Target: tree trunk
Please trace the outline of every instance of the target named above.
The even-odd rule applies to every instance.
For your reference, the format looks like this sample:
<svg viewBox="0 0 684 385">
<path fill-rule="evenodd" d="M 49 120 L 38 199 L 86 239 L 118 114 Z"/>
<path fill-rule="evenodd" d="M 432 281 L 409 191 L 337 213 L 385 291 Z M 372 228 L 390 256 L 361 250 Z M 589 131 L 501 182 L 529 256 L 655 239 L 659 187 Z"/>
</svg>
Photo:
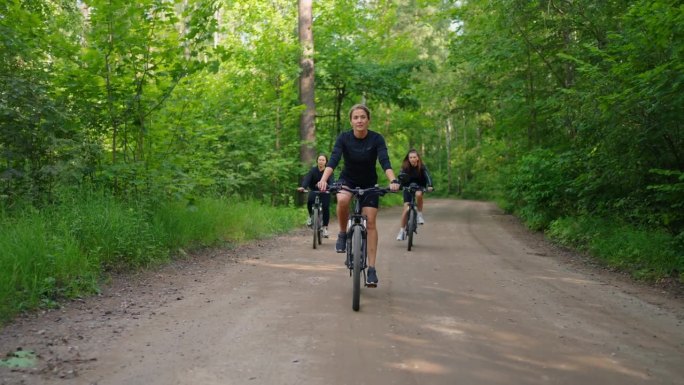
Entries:
<svg viewBox="0 0 684 385">
<path fill-rule="evenodd" d="M 451 143 L 450 143 L 452 127 L 451 118 L 447 118 L 447 121 L 445 137 L 446 141 L 447 175 L 447 194 L 449 194 L 452 184 L 451 159 Z"/>
<path fill-rule="evenodd" d="M 314 65 L 313 56 L 314 48 L 313 44 L 312 17 L 312 0 L 299 0 L 299 39 L 302 49 L 300 61 L 301 73 L 299 83 L 300 102 L 306 106 L 306 110 L 302 113 L 300 121 L 300 139 L 302 142 L 300 146 L 300 160 L 305 164 L 309 164 L 313 162 L 315 155 L 315 150 L 314 146 L 315 138 L 315 110 L 314 87 Z"/>
</svg>

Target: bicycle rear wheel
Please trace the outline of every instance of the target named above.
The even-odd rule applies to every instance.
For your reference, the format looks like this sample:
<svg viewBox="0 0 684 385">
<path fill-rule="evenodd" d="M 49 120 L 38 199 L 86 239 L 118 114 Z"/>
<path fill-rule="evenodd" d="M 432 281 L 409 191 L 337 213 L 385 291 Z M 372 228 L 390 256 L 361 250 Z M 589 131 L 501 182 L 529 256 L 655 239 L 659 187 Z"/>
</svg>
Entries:
<svg viewBox="0 0 684 385">
<path fill-rule="evenodd" d="M 362 237 L 362 231 L 361 226 L 353 226 L 351 242 L 351 246 L 353 269 L 353 301 L 352 306 L 354 311 L 358 311 L 360 306 L 360 294 L 361 282 L 362 260 L 363 262 L 362 254 L 363 250 Z"/>
<path fill-rule="evenodd" d="M 407 250 L 410 252 L 413 244 L 413 236 L 415 232 L 416 228 L 416 214 L 415 209 L 411 208 L 409 211 L 409 215 L 407 225 Z"/>
<path fill-rule="evenodd" d="M 320 244 L 320 237 L 321 223 L 319 220 L 319 208 L 314 206 L 312 218 L 313 220 L 313 248 L 315 249 L 317 248 L 317 244 Z"/>
</svg>

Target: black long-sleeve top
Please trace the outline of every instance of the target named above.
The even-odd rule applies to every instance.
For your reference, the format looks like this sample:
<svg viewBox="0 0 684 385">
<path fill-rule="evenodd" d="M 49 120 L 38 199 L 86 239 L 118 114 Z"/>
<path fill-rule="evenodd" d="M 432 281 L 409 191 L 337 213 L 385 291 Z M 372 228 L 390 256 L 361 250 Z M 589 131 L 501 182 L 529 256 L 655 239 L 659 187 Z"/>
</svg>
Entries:
<svg viewBox="0 0 684 385">
<path fill-rule="evenodd" d="M 392 169 L 385 140 L 383 136 L 376 132 L 369 130 L 365 138 L 359 139 L 354 136 L 353 129 L 340 134 L 336 140 L 327 166 L 335 169 L 341 159 L 344 159 L 344 166 L 339 178 L 352 185 L 351 187 L 359 187 L 366 188 L 374 186 L 377 182 L 378 178 L 375 165 L 378 160 L 383 170 Z"/>
<path fill-rule="evenodd" d="M 404 183 L 407 185 L 411 183 L 415 183 L 423 187 L 431 187 L 433 186 L 431 178 L 428 169 L 424 164 L 421 171 L 416 167 L 409 166 L 408 168 L 402 168 L 401 172 L 407 174 L 409 178 L 408 182 Z"/>
<path fill-rule="evenodd" d="M 317 184 L 320 180 L 323 174 L 323 171 L 319 170 L 317 166 L 313 166 L 310 170 L 304 177 L 300 186 L 311 191 L 319 191 Z M 334 175 L 331 175 L 328 180 L 329 185 L 330 184 L 334 183 Z"/>
</svg>

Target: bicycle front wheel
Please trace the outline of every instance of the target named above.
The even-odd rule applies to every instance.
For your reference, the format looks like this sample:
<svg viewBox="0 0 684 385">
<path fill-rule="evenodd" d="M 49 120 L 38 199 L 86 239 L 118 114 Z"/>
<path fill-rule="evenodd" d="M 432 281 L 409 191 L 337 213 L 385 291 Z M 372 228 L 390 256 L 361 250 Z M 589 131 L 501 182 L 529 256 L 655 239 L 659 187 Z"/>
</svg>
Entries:
<svg viewBox="0 0 684 385">
<path fill-rule="evenodd" d="M 320 244 L 320 239 L 321 223 L 319 219 L 320 215 L 319 214 L 319 208 L 315 207 L 314 206 L 312 218 L 313 220 L 313 248 L 316 249 L 318 244 Z"/>
<path fill-rule="evenodd" d="M 361 226 L 353 226 L 351 242 L 351 247 L 353 266 L 353 301 L 352 305 L 354 311 L 358 311 L 360 306 L 360 297 L 361 279 L 362 263 L 363 259 L 362 252 L 363 252 L 362 231 Z"/>
<path fill-rule="evenodd" d="M 413 238 L 416 228 L 416 213 L 414 209 L 410 209 L 409 211 L 409 215 L 407 225 L 407 250 L 410 252 L 413 244 Z"/>
<path fill-rule="evenodd" d="M 318 224 L 318 230 L 317 235 L 318 245 L 322 245 L 323 229 L 323 215 L 322 210 L 319 209 L 318 212 L 318 220 L 317 218 Z"/>
</svg>

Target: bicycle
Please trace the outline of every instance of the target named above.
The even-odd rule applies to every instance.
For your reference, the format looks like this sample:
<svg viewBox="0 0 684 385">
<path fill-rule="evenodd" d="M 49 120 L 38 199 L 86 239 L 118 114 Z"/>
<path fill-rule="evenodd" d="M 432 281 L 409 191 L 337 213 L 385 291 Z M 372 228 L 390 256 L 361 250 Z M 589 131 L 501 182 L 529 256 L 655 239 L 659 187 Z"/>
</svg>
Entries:
<svg viewBox="0 0 684 385">
<path fill-rule="evenodd" d="M 415 183 L 412 183 L 407 186 L 403 186 L 402 189 L 409 192 L 411 196 L 411 200 L 408 204 L 408 216 L 407 223 L 405 229 L 405 235 L 407 239 L 407 251 L 411 251 L 413 244 L 413 240 L 414 234 L 417 234 L 418 223 L 417 222 L 416 195 L 416 191 L 420 191 L 424 192 L 428 190 L 422 187 Z"/>
<path fill-rule="evenodd" d="M 322 203 L 320 200 L 320 194 L 329 194 L 329 192 L 314 191 L 315 195 L 315 199 L 312 208 L 313 213 L 311 217 L 311 225 L 313 232 L 313 249 L 316 249 L 318 245 L 322 245 L 323 231 L 323 210 Z M 302 191 L 307 193 L 311 190 L 304 190 Z"/>
<path fill-rule="evenodd" d="M 380 188 L 376 186 L 364 189 L 360 188 L 351 188 L 340 185 L 331 185 L 328 191 L 332 193 L 343 191 L 351 192 L 352 196 L 350 215 L 347 228 L 347 236 L 346 259 L 345 263 L 348 268 L 353 279 L 353 294 L 352 307 L 354 311 L 358 311 L 360 306 L 360 284 L 363 275 L 364 286 L 368 286 L 366 282 L 367 254 L 367 217 L 363 215 L 360 201 L 360 197 L 368 193 L 377 193 L 381 196 L 391 191 L 389 188 Z"/>
</svg>

